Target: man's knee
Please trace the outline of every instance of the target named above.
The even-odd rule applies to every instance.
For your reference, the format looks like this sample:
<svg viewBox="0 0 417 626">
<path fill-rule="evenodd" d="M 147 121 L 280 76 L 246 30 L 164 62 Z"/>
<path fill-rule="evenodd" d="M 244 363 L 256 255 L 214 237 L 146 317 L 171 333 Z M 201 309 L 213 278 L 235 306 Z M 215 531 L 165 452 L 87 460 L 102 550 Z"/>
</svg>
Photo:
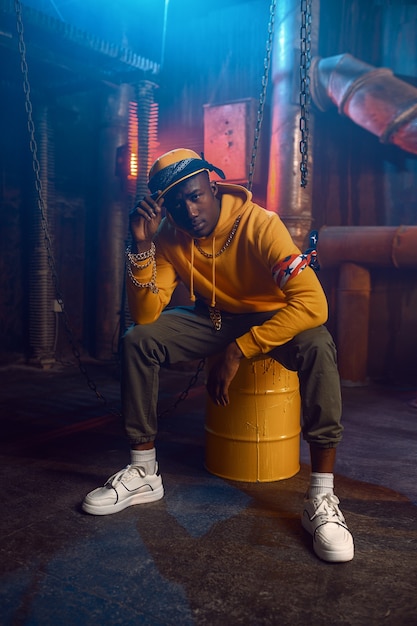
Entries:
<svg viewBox="0 0 417 626">
<path fill-rule="evenodd" d="M 300 345 L 312 346 L 316 346 L 326 348 L 329 346 L 334 346 L 334 343 L 332 337 L 329 332 L 325 326 L 320 326 L 315 328 L 304 331 L 300 333 L 295 337 L 295 341 Z"/>
<path fill-rule="evenodd" d="M 135 343 L 135 337 L 137 334 L 137 325 L 132 325 L 134 326 L 129 327 L 126 331 L 122 337 L 121 341 L 121 345 L 122 351 L 125 351 L 131 347 Z"/>
<path fill-rule="evenodd" d="M 147 341 L 152 338 L 153 334 L 151 331 L 151 324 L 145 325 L 138 325 L 130 326 L 123 336 L 121 342 L 121 348 L 122 354 L 129 354 L 132 350 L 137 351 L 139 346 L 143 350 L 145 347 Z"/>
<path fill-rule="evenodd" d="M 336 349 L 333 339 L 329 332 L 324 326 L 320 326 L 320 327 L 302 332 L 295 339 L 298 349 L 299 354 L 304 356 L 305 359 L 313 359 L 336 364 L 337 360 Z"/>
</svg>

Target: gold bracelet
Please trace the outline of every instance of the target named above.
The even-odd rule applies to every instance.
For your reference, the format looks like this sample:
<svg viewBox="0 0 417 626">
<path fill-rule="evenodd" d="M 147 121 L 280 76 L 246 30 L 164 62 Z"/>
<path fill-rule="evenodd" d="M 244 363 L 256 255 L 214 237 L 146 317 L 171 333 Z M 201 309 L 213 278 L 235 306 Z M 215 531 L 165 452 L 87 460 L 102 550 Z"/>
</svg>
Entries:
<svg viewBox="0 0 417 626">
<path fill-rule="evenodd" d="M 130 246 L 129 245 L 126 249 L 126 256 L 128 257 L 129 261 L 142 261 L 150 258 L 155 256 L 156 248 L 155 244 L 153 241 L 149 250 L 144 252 L 138 253 L 133 253 Z"/>
<path fill-rule="evenodd" d="M 152 293 L 157 294 L 159 290 L 156 284 L 156 277 L 157 271 L 156 264 L 156 260 L 157 259 L 153 258 L 153 262 L 152 275 L 151 280 L 145 283 L 139 282 L 133 274 L 130 262 L 127 265 L 127 272 L 129 277 L 131 281 L 136 287 L 141 288 L 149 288 Z"/>
<path fill-rule="evenodd" d="M 131 257 L 128 257 L 128 259 L 129 265 L 135 267 L 136 269 L 141 270 L 145 269 L 150 266 L 154 259 L 155 258 L 151 257 L 143 264 L 139 264 L 134 261 Z"/>
</svg>

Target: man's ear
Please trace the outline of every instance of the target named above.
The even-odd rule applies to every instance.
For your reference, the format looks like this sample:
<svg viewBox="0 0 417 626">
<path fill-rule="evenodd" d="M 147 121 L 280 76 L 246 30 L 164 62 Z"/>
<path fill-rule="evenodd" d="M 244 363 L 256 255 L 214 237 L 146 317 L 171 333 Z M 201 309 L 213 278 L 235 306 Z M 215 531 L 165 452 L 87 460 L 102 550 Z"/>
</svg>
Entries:
<svg viewBox="0 0 417 626">
<path fill-rule="evenodd" d="M 210 185 L 213 195 L 216 197 L 218 193 L 218 189 L 217 182 L 215 181 L 210 181 Z"/>
</svg>

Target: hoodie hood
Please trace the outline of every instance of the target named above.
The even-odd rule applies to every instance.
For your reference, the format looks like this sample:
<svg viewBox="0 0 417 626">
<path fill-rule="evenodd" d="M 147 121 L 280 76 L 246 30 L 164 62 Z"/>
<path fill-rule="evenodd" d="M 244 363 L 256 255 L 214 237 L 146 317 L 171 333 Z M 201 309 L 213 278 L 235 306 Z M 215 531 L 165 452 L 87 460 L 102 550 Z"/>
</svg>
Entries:
<svg viewBox="0 0 417 626">
<path fill-rule="evenodd" d="M 252 193 L 242 186 L 224 183 L 217 183 L 218 190 L 221 202 L 221 208 L 219 218 L 214 230 L 208 237 L 197 239 L 201 244 L 214 238 L 223 243 L 223 238 L 227 238 L 238 216 L 243 214 L 249 208 L 252 197 Z"/>
</svg>

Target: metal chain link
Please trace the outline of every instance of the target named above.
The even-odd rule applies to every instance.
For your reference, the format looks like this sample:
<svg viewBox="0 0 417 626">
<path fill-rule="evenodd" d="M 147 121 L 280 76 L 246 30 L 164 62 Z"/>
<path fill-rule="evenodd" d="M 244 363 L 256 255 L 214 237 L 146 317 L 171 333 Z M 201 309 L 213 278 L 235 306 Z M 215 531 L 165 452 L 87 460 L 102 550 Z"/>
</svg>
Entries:
<svg viewBox="0 0 417 626">
<path fill-rule="evenodd" d="M 180 403 L 187 399 L 189 392 L 196 384 L 198 380 L 199 376 L 205 365 L 205 359 L 201 359 L 193 376 L 191 377 L 187 386 L 184 390 L 178 397 L 172 406 L 162 412 L 158 416 L 158 418 L 169 417 L 177 408 Z"/>
<path fill-rule="evenodd" d="M 268 36 L 266 44 L 266 54 L 264 60 L 264 70 L 257 114 L 257 121 L 255 129 L 254 139 L 249 170 L 248 181 L 248 187 L 249 191 L 252 189 L 254 173 L 260 136 L 264 112 L 271 61 L 271 56 L 273 44 L 273 39 L 275 22 L 276 0 L 271 0 L 270 9 L 270 14 L 268 26 Z"/>
<path fill-rule="evenodd" d="M 43 193 L 40 172 L 40 165 L 38 157 L 38 148 L 35 136 L 35 125 L 33 119 L 33 109 L 30 94 L 31 90 L 30 85 L 28 67 L 26 57 L 26 47 L 24 39 L 24 30 L 22 18 L 22 6 L 19 0 L 15 0 L 16 24 L 18 36 L 18 46 L 21 59 L 21 69 L 23 77 L 23 89 L 25 96 L 25 107 L 30 141 L 29 145 L 32 156 L 32 165 L 35 176 L 35 186 L 37 194 L 37 200 L 47 257 L 47 261 L 50 271 L 56 298 L 62 313 L 66 333 L 74 356 L 77 362 L 79 369 L 85 378 L 89 387 L 95 394 L 98 399 L 108 405 L 108 402 L 100 392 L 94 382 L 90 377 L 81 359 L 81 355 L 77 345 L 65 306 L 59 283 L 53 251 Z M 109 408 L 111 412 L 120 415 L 116 409 Z"/>
<path fill-rule="evenodd" d="M 300 123 L 299 125 L 301 134 L 300 147 L 301 159 L 300 163 L 301 183 L 301 187 L 307 187 L 308 175 L 309 121 L 310 105 L 311 101 L 310 90 L 310 77 L 309 73 L 311 62 L 311 20 L 312 16 L 311 12 L 312 0 L 301 0 L 301 16 L 300 39 Z"/>
</svg>

